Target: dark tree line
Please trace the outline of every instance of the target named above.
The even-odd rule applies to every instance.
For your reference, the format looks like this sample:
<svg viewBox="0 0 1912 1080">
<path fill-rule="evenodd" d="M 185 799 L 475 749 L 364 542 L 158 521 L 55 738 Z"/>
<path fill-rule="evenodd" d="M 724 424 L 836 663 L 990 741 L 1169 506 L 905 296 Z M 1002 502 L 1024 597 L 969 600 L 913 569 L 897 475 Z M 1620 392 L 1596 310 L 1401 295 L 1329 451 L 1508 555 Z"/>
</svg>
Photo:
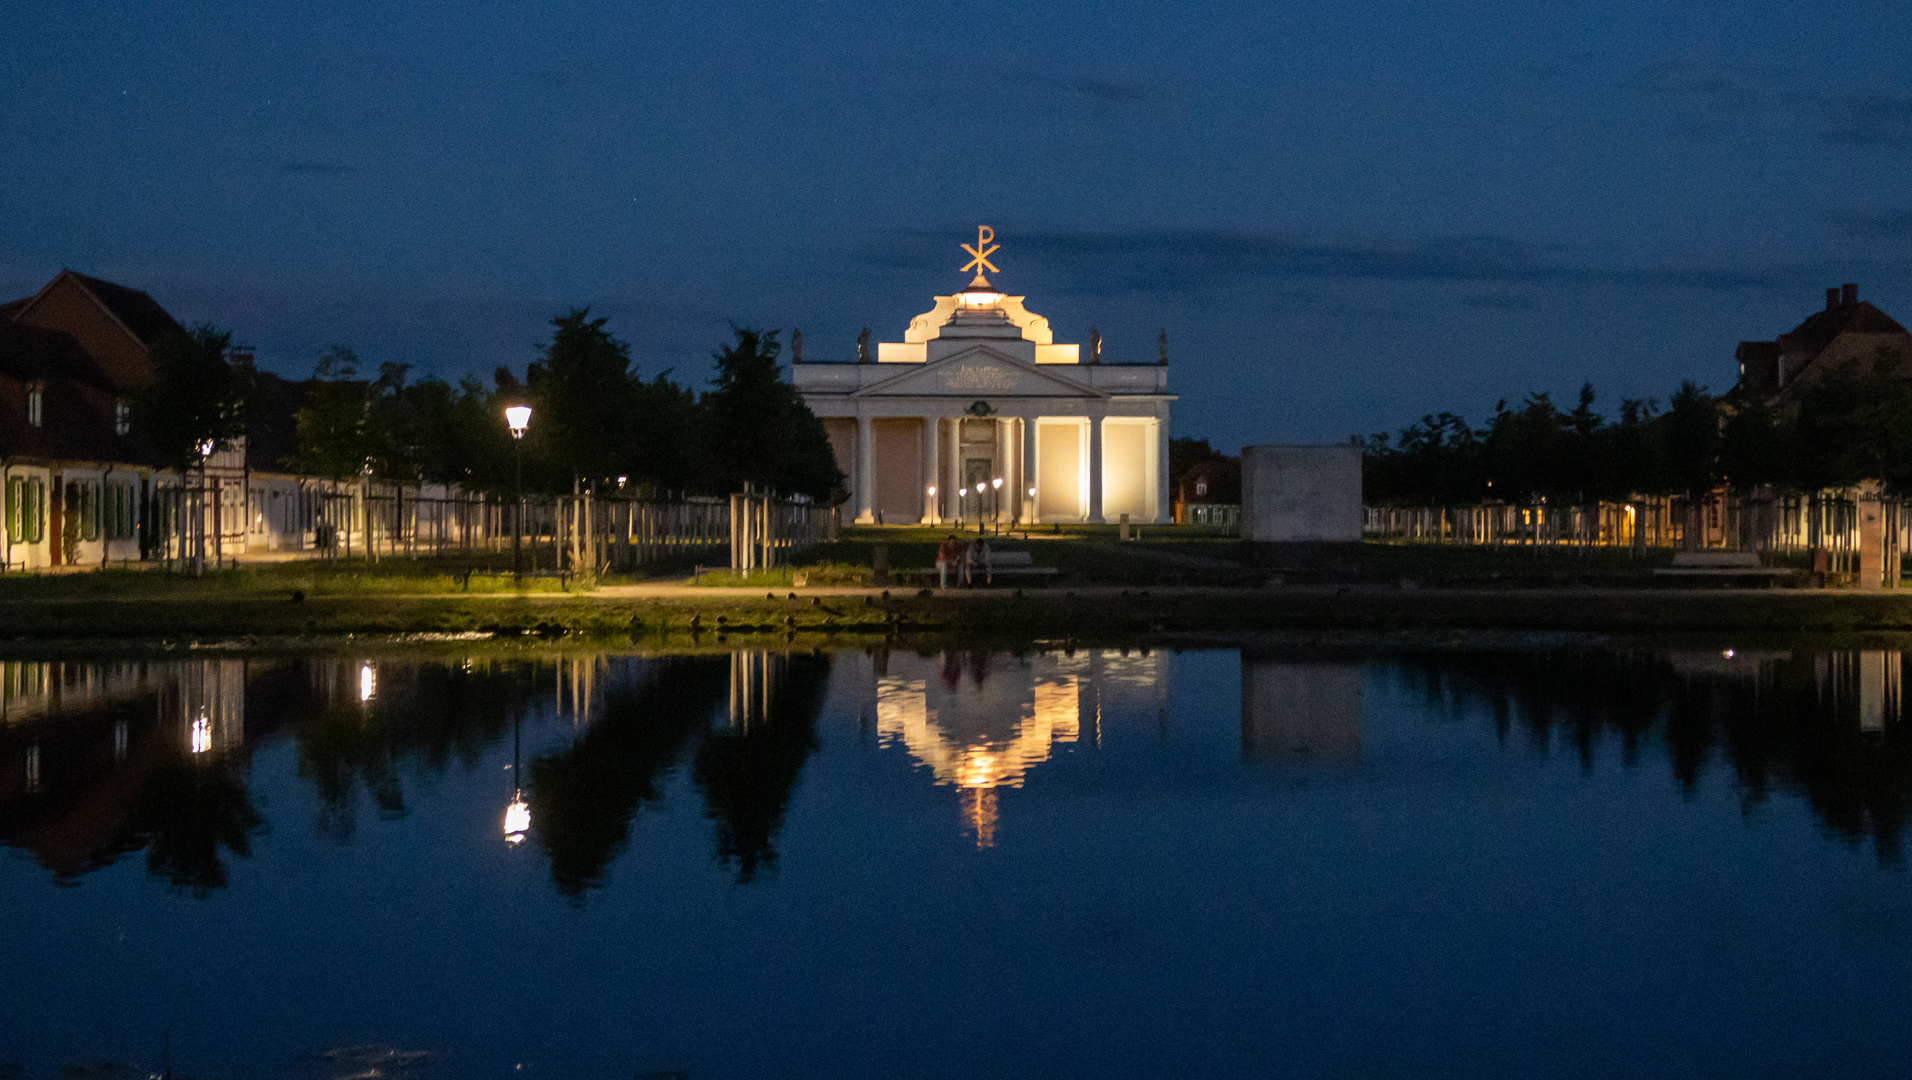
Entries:
<svg viewBox="0 0 1912 1080">
<path fill-rule="evenodd" d="M 1596 411 L 1593 387 L 1585 385 L 1572 409 L 1562 409 L 1545 393 L 1535 393 L 1516 408 L 1500 401 L 1490 421 L 1477 429 L 1452 412 L 1426 416 L 1392 437 L 1382 433 L 1363 439 L 1365 498 L 1372 503 L 1403 505 L 1464 505 L 1483 501 L 1585 503 L 1661 495 L 1692 496 L 1724 486 L 1744 493 L 1767 485 L 1778 491 L 1807 492 L 1879 480 L 1897 492 L 1912 491 L 1912 385 L 1897 354 L 1883 350 L 1873 359 L 1829 370 L 1801 385 L 1777 406 L 1737 395 L 1715 396 L 1688 380 L 1665 402 L 1626 399 L 1611 418 Z"/>
<path fill-rule="evenodd" d="M 779 334 L 735 327 L 734 340 L 713 354 L 718 368 L 711 388 L 700 395 L 662 371 L 646 380 L 634 366 L 629 348 L 583 308 L 553 319 L 554 334 L 520 376 L 501 366 L 488 385 L 477 378 L 410 380 L 408 364 L 386 363 L 367 373 L 352 348 L 335 346 L 320 357 L 313 378 L 302 385 L 295 417 L 297 449 L 279 464 L 301 473 L 343 480 L 367 473 L 380 480 L 456 483 L 477 491 L 508 492 L 516 485 L 515 449 L 502 414 L 509 405 L 530 405 L 534 412 L 523 446 L 524 484 L 530 492 L 567 493 L 582 490 L 631 492 L 729 494 L 749 486 L 834 504 L 845 496 L 845 479 L 835 463 L 821 422 L 779 373 Z M 162 464 L 183 470 L 198 465 L 204 446 L 233 440 L 264 420 L 257 404 L 257 376 L 249 365 L 225 358 L 229 335 L 203 326 L 168 338 L 153 350 L 157 380 L 135 403 L 134 421 Z"/>
</svg>

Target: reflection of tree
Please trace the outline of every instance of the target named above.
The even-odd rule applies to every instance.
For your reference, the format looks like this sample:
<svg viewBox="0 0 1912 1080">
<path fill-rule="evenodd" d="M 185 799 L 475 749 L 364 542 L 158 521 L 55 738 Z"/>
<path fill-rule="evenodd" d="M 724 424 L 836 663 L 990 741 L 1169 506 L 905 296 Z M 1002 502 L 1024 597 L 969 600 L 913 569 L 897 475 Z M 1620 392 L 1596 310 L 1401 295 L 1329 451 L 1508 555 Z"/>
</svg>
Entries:
<svg viewBox="0 0 1912 1080">
<path fill-rule="evenodd" d="M 298 718 L 299 773 L 315 785 L 320 802 L 319 831 L 343 842 L 354 830 L 355 793 L 362 784 L 383 818 L 401 817 L 407 810 L 402 777 L 407 769 L 419 776 L 440 776 L 454 759 L 470 768 L 509 725 L 510 710 L 532 670 L 515 664 L 474 669 L 445 665 L 377 665 L 375 695 L 368 701 L 360 701 L 360 661 L 317 659 L 289 666 L 279 687 L 268 697 L 255 685 L 253 695 L 283 704 Z"/>
<path fill-rule="evenodd" d="M 561 894 L 579 899 L 587 888 L 601 886 L 605 867 L 624 847 L 632 816 L 641 804 L 659 798 L 659 778 L 679 760 L 689 741 L 728 694 L 728 669 L 722 657 L 658 660 L 655 678 L 641 685 L 611 688 L 605 697 L 601 713 L 582 738 L 562 753 L 542 756 L 530 764 L 527 791 L 533 830 L 551 861 L 552 878 Z"/>
<path fill-rule="evenodd" d="M 750 882 L 760 868 L 774 866 L 777 855 L 773 841 L 781 826 L 800 771 L 816 746 L 815 727 L 830 669 L 830 657 L 819 654 L 789 656 L 784 675 L 774 690 L 763 720 L 735 732 L 710 736 L 699 749 L 695 765 L 695 779 L 704 796 L 708 815 L 716 822 L 718 861 L 728 867 L 734 863 L 738 882 Z"/>
<path fill-rule="evenodd" d="M 189 758 L 175 747 L 164 748 L 147 770 L 130 810 L 129 831 L 146 843 L 148 873 L 202 896 L 227 884 L 226 866 L 219 853 L 222 847 L 243 858 L 251 856 L 250 836 L 264 825 L 246 789 L 243 765 L 230 754 L 209 754 Z"/>
<path fill-rule="evenodd" d="M 1860 728 L 1854 694 L 1834 673 L 1852 654 L 1799 654 L 1710 668 L 1648 653 L 1592 649 L 1572 652 L 1494 652 L 1416 655 L 1402 659 L 1402 671 L 1425 700 L 1456 713 L 1468 706 L 1486 708 L 1504 740 L 1519 726 L 1531 747 L 1544 750 L 1563 741 L 1574 748 L 1584 768 L 1593 769 L 1596 745 L 1607 732 L 1619 737 L 1624 763 L 1634 765 L 1641 741 L 1658 729 L 1675 781 L 1689 794 L 1714 762 L 1730 768 L 1743 805 L 1751 810 L 1778 789 L 1798 789 L 1828 829 L 1855 844 L 1870 839 L 1881 861 L 1897 862 L 1912 815 L 1912 745 L 1901 713 L 1895 711 L 1882 732 L 1868 735 Z"/>
</svg>

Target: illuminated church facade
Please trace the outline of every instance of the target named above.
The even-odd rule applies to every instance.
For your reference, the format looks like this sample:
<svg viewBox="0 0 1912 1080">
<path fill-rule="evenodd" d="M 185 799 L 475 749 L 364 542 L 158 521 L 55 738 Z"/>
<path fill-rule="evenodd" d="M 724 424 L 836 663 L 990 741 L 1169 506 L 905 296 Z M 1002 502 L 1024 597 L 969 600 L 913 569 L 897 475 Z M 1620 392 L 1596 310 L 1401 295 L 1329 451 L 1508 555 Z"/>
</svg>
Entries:
<svg viewBox="0 0 1912 1080">
<path fill-rule="evenodd" d="M 813 412 L 823 420 L 838 462 L 849 480 L 856 522 L 902 524 L 989 520 L 1008 522 L 1157 522 L 1169 520 L 1169 388 L 1165 340 L 1154 363 L 1103 363 L 1093 330 L 1089 347 L 1056 342 L 1046 318 L 1026 310 L 1023 297 L 998 292 L 985 278 L 993 234 L 985 228 L 969 251 L 978 274 L 964 291 L 935 298 L 935 308 L 912 319 L 900 342 L 860 343 L 856 362 L 792 364 L 792 380 Z"/>
</svg>

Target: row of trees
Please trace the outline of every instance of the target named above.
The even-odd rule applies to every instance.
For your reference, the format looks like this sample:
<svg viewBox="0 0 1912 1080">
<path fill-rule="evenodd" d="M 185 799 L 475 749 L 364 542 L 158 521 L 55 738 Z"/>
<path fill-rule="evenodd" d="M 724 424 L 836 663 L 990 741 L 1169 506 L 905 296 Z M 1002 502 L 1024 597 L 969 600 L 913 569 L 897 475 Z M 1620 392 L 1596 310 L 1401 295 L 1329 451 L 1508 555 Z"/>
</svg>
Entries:
<svg viewBox="0 0 1912 1080">
<path fill-rule="evenodd" d="M 1688 380 L 1662 406 L 1655 400 L 1625 400 L 1613 418 L 1596 412 L 1593 387 L 1584 385 L 1574 408 L 1562 410 L 1544 393 L 1533 394 L 1516 409 L 1501 401 L 1487 424 L 1475 429 L 1456 413 L 1431 414 L 1392 437 L 1381 433 L 1361 440 L 1367 501 L 1398 505 L 1463 505 L 1489 500 L 1582 503 L 1623 500 L 1634 495 L 1694 495 L 1723 486 L 1746 492 L 1768 484 L 1776 490 L 1802 492 L 1882 480 L 1891 490 L 1912 491 L 1912 384 L 1897 353 L 1883 350 L 1870 361 L 1847 364 L 1804 383 L 1779 406 L 1736 396 L 1718 398 Z"/>
<path fill-rule="evenodd" d="M 390 362 L 364 374 L 354 350 L 338 345 L 321 356 L 313 379 L 296 387 L 297 450 L 279 465 L 298 472 L 342 480 L 369 470 L 377 479 L 456 483 L 475 490 L 509 492 L 515 483 L 515 449 L 502 416 L 507 405 L 530 405 L 534 415 L 524 442 L 524 483 L 528 491 L 608 490 L 622 480 L 627 490 L 728 494 L 750 485 L 830 503 L 843 499 L 845 479 L 834 460 L 821 422 L 779 375 L 779 334 L 735 327 L 732 341 L 714 353 L 717 377 L 702 395 L 671 380 L 669 370 L 645 380 L 632 364 L 629 348 L 584 308 L 553 319 L 554 335 L 520 378 L 501 366 L 488 387 L 477 378 L 409 380 L 409 366 Z M 228 441 L 270 421 L 259 374 L 227 359 L 228 335 L 203 325 L 165 339 L 153 349 L 157 382 L 135 402 L 133 420 L 161 463 L 180 470 L 195 467 L 207 445 Z"/>
</svg>

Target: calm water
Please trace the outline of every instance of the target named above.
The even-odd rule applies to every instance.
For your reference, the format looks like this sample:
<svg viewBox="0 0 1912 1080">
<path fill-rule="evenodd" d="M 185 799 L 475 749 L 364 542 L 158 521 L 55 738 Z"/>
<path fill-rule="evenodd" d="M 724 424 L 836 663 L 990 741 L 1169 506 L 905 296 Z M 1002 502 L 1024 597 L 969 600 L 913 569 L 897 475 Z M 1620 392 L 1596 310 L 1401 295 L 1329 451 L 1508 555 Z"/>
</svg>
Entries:
<svg viewBox="0 0 1912 1080">
<path fill-rule="evenodd" d="M 496 1077 L 1907 1076 L 1912 1059 L 1912 881 L 1904 867 L 1912 775 L 1895 652 L 1612 651 L 1557 649 L 813 654 L 644 658 L 604 655 L 425 663 L 362 657 L 5 664 L 0 742 L 0 1069 L 39 1078 L 88 1062 L 89 1075 L 235 1077 Z"/>
</svg>

